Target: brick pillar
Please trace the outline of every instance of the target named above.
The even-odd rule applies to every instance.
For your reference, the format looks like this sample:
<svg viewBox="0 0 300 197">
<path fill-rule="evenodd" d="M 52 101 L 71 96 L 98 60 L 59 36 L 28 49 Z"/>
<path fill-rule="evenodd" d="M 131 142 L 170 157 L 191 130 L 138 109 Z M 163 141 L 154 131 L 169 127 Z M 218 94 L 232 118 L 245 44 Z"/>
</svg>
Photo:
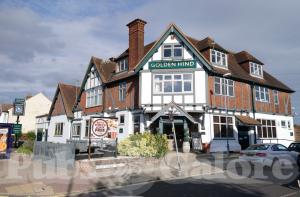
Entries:
<svg viewBox="0 0 300 197">
<path fill-rule="evenodd" d="M 146 22 L 140 19 L 136 19 L 131 22 L 127 24 L 127 25 L 129 29 L 129 61 L 128 59 L 129 66 L 129 70 L 133 69 L 140 60 L 144 55 L 144 27 L 146 23 Z"/>
</svg>

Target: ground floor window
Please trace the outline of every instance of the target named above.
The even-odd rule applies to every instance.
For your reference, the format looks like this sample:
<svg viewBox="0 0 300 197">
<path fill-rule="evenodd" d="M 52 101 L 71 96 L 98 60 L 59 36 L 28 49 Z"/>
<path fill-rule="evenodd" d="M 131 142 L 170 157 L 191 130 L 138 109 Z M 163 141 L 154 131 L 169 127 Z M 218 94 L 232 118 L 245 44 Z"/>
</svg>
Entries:
<svg viewBox="0 0 300 197">
<path fill-rule="evenodd" d="M 79 137 L 80 136 L 81 128 L 81 124 L 75 124 L 73 125 L 72 136 L 76 137 L 77 135 Z"/>
<path fill-rule="evenodd" d="M 55 126 L 55 136 L 62 136 L 63 134 L 63 123 L 56 123 Z"/>
<path fill-rule="evenodd" d="M 276 124 L 275 120 L 258 119 L 257 120 L 262 124 L 259 126 L 257 126 L 257 130 L 258 138 L 275 138 L 277 137 L 276 128 Z"/>
<path fill-rule="evenodd" d="M 232 138 L 234 137 L 233 130 L 233 122 L 232 117 L 220 116 L 213 116 L 214 132 L 214 137 L 217 138 Z M 227 130 L 226 127 L 226 122 L 227 124 Z"/>
<path fill-rule="evenodd" d="M 140 115 L 138 114 L 139 115 L 134 115 L 133 118 L 134 132 L 135 133 L 140 133 Z"/>
</svg>

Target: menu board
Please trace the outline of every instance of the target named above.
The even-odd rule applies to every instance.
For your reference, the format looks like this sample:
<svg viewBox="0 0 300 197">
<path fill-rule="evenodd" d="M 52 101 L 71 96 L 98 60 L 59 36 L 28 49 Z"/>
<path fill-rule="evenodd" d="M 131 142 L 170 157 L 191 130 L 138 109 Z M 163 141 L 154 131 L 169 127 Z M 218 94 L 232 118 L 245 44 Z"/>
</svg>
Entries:
<svg viewBox="0 0 300 197">
<path fill-rule="evenodd" d="M 1 128 L 0 131 L 0 152 L 5 152 L 7 148 L 7 142 L 8 128 Z"/>
</svg>

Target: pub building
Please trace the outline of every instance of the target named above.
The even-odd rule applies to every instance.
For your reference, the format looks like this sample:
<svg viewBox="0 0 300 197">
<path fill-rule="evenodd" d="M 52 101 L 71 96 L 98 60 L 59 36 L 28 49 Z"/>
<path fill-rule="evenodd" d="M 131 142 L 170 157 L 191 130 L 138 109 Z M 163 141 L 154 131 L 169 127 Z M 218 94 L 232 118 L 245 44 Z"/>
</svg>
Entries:
<svg viewBox="0 0 300 197">
<path fill-rule="evenodd" d="M 116 117 L 118 121 L 117 136 L 120 141 L 131 134 L 148 131 L 170 135 L 172 126 L 169 120 L 168 113 L 171 108 L 174 112 L 174 119 L 176 134 L 179 146 L 182 146 L 184 130 L 188 130 L 190 136 L 197 134 L 201 136 L 201 141 L 204 149 L 209 152 L 226 151 L 228 142 L 230 151 L 239 151 L 254 143 L 264 143 L 275 142 L 287 145 L 294 140 L 293 119 L 291 108 L 291 95 L 294 91 L 264 70 L 264 63 L 246 51 L 234 52 L 221 46 L 209 37 L 199 40 L 188 36 L 184 33 L 174 24 L 170 24 L 160 37 L 155 41 L 144 45 L 144 29 L 146 22 L 140 19 L 136 19 L 127 24 L 129 31 L 129 47 L 118 56 L 105 60 L 95 57 L 91 57 L 73 109 L 74 124 L 77 132 L 67 131 L 69 137 L 64 140 L 73 139 L 72 133 L 76 133 L 75 138 L 88 139 L 90 117 Z"/>
</svg>

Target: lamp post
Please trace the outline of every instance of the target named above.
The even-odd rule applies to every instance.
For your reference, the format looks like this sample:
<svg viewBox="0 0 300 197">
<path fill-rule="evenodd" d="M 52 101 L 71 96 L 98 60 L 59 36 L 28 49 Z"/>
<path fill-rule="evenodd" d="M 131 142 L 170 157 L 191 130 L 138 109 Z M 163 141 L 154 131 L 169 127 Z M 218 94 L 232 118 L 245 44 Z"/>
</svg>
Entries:
<svg viewBox="0 0 300 197">
<path fill-rule="evenodd" d="M 176 151 L 177 159 L 178 171 L 180 174 L 181 170 L 181 167 L 179 158 L 178 149 L 177 140 L 175 131 L 174 118 L 174 109 L 172 106 L 169 110 L 169 113 L 167 114 L 172 124 L 172 130 L 174 138 Z"/>
<path fill-rule="evenodd" d="M 226 83 L 224 78 L 225 86 L 225 111 L 226 127 L 226 137 L 227 145 L 226 143 L 227 147 L 227 155 L 229 155 L 229 151 L 230 151 L 229 147 L 228 132 L 228 124 L 227 120 L 228 112 L 227 102 L 228 86 L 228 80 Z M 225 73 L 224 75 L 223 73 L 223 78 L 230 76 L 231 76 L 231 73 Z"/>
</svg>

